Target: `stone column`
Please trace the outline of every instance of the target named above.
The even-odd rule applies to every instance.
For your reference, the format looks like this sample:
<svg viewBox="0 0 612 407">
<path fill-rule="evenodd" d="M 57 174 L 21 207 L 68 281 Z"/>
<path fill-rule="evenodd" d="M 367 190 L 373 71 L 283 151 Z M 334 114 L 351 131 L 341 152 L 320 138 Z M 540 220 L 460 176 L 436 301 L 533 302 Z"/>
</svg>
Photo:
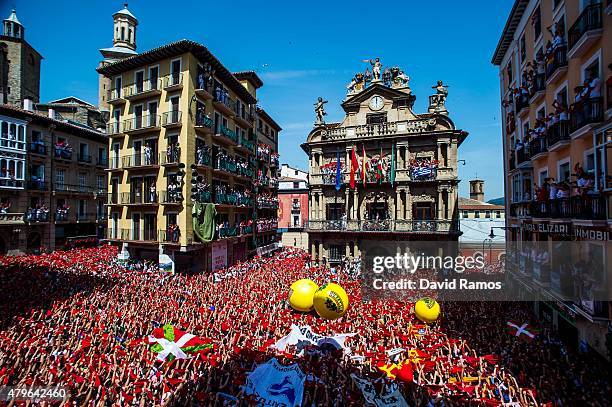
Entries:
<svg viewBox="0 0 612 407">
<path fill-rule="evenodd" d="M 345 214 L 347 218 L 347 219 L 351 219 L 350 208 L 350 192 L 349 188 L 346 188 L 345 193 Z"/>
<path fill-rule="evenodd" d="M 400 192 L 402 192 L 398 189 L 396 190 L 395 205 L 394 216 L 394 220 L 400 219 L 401 217 L 400 213 L 401 207 L 401 201 Z"/>
<path fill-rule="evenodd" d="M 440 189 L 438 189 L 437 211 L 437 219 L 442 219 L 442 208 L 443 204 L 442 199 L 442 190 Z"/>
<path fill-rule="evenodd" d="M 324 219 L 324 218 L 325 209 L 324 198 L 322 191 L 319 195 L 318 215 L 319 220 L 320 219 Z"/>
<path fill-rule="evenodd" d="M 346 257 L 350 257 L 350 242 L 347 240 L 345 243 L 345 255 Z"/>
</svg>

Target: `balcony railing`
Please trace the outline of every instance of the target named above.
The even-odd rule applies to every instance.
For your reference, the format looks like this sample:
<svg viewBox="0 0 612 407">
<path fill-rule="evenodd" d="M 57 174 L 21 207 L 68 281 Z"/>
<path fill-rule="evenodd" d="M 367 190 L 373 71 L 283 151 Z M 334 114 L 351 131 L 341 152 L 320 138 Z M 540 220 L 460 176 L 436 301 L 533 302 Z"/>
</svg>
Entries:
<svg viewBox="0 0 612 407">
<path fill-rule="evenodd" d="M 115 169 L 121 169 L 122 159 L 121 161 L 120 157 L 111 157 L 108 168 L 112 170 Z"/>
<path fill-rule="evenodd" d="M 235 101 L 229 97 L 229 95 L 218 88 L 216 88 L 213 97 L 215 102 L 219 105 L 224 107 L 232 114 L 236 112 Z"/>
<path fill-rule="evenodd" d="M 161 202 L 165 204 L 178 204 L 182 203 L 183 199 L 182 191 L 178 190 L 180 191 L 161 191 L 160 195 L 161 198 Z"/>
<path fill-rule="evenodd" d="M 109 161 L 107 157 L 97 157 L 96 162 L 96 166 L 102 167 L 104 168 L 108 168 L 109 164 Z"/>
<path fill-rule="evenodd" d="M 57 159 L 68 160 L 72 160 L 73 152 L 72 150 L 63 147 L 55 146 L 54 149 L 54 157 Z"/>
<path fill-rule="evenodd" d="M 31 153 L 41 155 L 47 155 L 47 146 L 42 142 L 37 142 L 33 141 L 35 142 L 30 142 L 28 145 L 28 151 Z"/>
<path fill-rule="evenodd" d="M 156 192 L 144 191 L 140 192 L 127 192 L 121 193 L 121 204 L 158 204 L 158 195 Z"/>
<path fill-rule="evenodd" d="M 116 89 L 111 89 L 107 91 L 107 101 L 110 102 L 117 101 L 123 99 L 123 92 L 122 88 L 114 88 Z"/>
<path fill-rule="evenodd" d="M 569 121 L 559 121 L 553 124 L 549 129 L 547 133 L 548 143 L 549 148 L 555 144 L 561 142 L 570 140 Z"/>
<path fill-rule="evenodd" d="M 238 137 L 236 133 L 232 130 L 222 125 L 219 128 L 219 134 L 230 140 L 235 143 L 238 143 Z"/>
<path fill-rule="evenodd" d="M 0 213 L 0 224 L 22 224 L 24 221 L 25 214 L 23 213 Z"/>
<path fill-rule="evenodd" d="M 155 243 L 158 241 L 158 237 L 157 228 L 152 225 L 148 226 L 146 224 L 143 231 L 131 229 L 120 229 L 119 233 L 115 233 L 117 237 L 108 237 L 112 239 L 116 239 L 134 241 L 142 242 Z M 110 228 L 109 233 L 112 233 L 111 230 Z"/>
<path fill-rule="evenodd" d="M 134 98 L 138 96 L 143 96 L 147 93 L 151 92 L 155 92 L 160 90 L 160 79 L 154 79 L 152 80 L 145 80 L 128 85 L 124 88 L 125 98 Z"/>
<path fill-rule="evenodd" d="M 197 127 L 201 127 L 212 128 L 214 123 L 212 119 L 203 113 L 199 112 L 198 112 L 195 117 L 195 126 Z"/>
<path fill-rule="evenodd" d="M 516 154 L 517 152 L 517 164 L 520 165 L 523 163 L 531 161 L 530 160 L 530 153 L 529 148 L 528 146 L 524 146 L 524 147 L 517 149 Z"/>
<path fill-rule="evenodd" d="M 199 191 L 201 192 L 196 192 L 192 194 L 193 200 L 198 203 L 212 203 L 213 201 L 212 199 L 212 195 L 210 191 Z"/>
<path fill-rule="evenodd" d="M 23 188 L 24 186 L 24 180 L 20 180 L 11 178 L 0 178 L 0 187 L 13 188 Z"/>
<path fill-rule="evenodd" d="M 575 131 L 589 124 L 600 123 L 603 119 L 603 100 L 602 96 L 597 98 L 590 98 L 573 105 L 573 109 L 571 113 L 571 132 Z"/>
<path fill-rule="evenodd" d="M 111 136 L 115 135 L 122 134 L 122 128 L 123 130 L 122 122 L 109 122 L 107 125 L 106 129 L 107 135 Z"/>
<path fill-rule="evenodd" d="M 547 141 L 545 137 L 537 137 L 531 141 L 529 145 L 530 155 L 532 158 L 537 155 L 543 153 L 547 152 Z"/>
<path fill-rule="evenodd" d="M 27 182 L 27 187 L 29 190 L 33 190 L 44 191 L 48 190 L 48 183 L 43 180 L 30 180 L 28 181 Z"/>
<path fill-rule="evenodd" d="M 223 159 L 217 159 L 216 162 L 215 169 L 216 169 L 228 172 L 235 174 L 237 171 L 236 163 L 234 162 Z"/>
<path fill-rule="evenodd" d="M 449 220 L 388 220 L 309 220 L 307 226 L 310 231 L 332 231 L 367 232 L 387 232 L 410 233 L 455 233 L 459 231 L 458 222 Z"/>
<path fill-rule="evenodd" d="M 165 230 L 159 230 L 159 242 L 166 243 L 178 244 L 180 242 L 180 238 L 181 234 L 180 229 L 171 229 L 169 228 Z"/>
<path fill-rule="evenodd" d="M 131 119 L 128 119 L 123 122 L 123 132 L 131 132 L 140 130 L 151 129 L 156 128 L 160 126 L 160 115 L 146 115 L 144 116 L 136 116 Z"/>
<path fill-rule="evenodd" d="M 195 161 L 196 165 L 201 166 L 210 166 L 211 164 L 211 157 L 210 153 L 205 152 L 201 152 L 198 154 L 197 148 L 196 150 L 195 157 Z"/>
<path fill-rule="evenodd" d="M 182 72 L 175 72 L 168 75 L 164 78 L 164 87 L 172 87 L 181 85 L 183 76 Z"/>
<path fill-rule="evenodd" d="M 533 84 L 533 86 L 531 90 L 532 96 L 537 93 L 540 92 L 544 92 L 546 89 L 546 78 L 545 73 L 540 73 L 542 74 L 535 74 Z"/>
<path fill-rule="evenodd" d="M 43 222 L 49 222 L 50 218 L 50 214 L 49 210 L 37 209 L 29 209 L 26 213 L 25 220 L 30 223 Z"/>
<path fill-rule="evenodd" d="M 80 163 L 91 164 L 92 162 L 92 156 L 87 154 L 83 154 L 85 155 L 78 154 L 77 161 Z"/>
<path fill-rule="evenodd" d="M 122 167 L 125 168 L 144 167 L 155 166 L 159 165 L 159 158 L 158 154 L 153 154 L 147 155 L 142 153 L 122 157 Z"/>
<path fill-rule="evenodd" d="M 247 149 L 252 152 L 254 152 L 255 147 L 255 143 L 253 141 L 249 140 L 244 136 L 243 135 L 240 139 L 239 147 L 240 146 L 241 146 Z"/>
<path fill-rule="evenodd" d="M 0 147 L 17 149 L 21 150 L 25 150 L 26 148 L 26 144 L 24 141 L 20 141 L 15 139 L 8 139 L 6 134 L 5 133 L 4 137 L 0 138 Z"/>
<path fill-rule="evenodd" d="M 173 125 L 177 125 L 181 123 L 181 118 L 182 116 L 181 111 L 175 110 L 174 110 L 163 113 L 162 118 L 162 125 L 167 126 Z"/>
<path fill-rule="evenodd" d="M 561 45 L 556 47 L 556 48 L 553 52 L 553 57 L 547 61 L 546 66 L 546 76 L 547 80 L 553 77 L 558 69 L 562 68 L 567 66 L 567 45 Z"/>
<path fill-rule="evenodd" d="M 541 218 L 581 219 L 600 220 L 606 220 L 606 202 L 604 197 L 599 195 L 587 195 L 583 196 L 575 196 L 567 198 L 554 199 L 543 202 L 532 201 L 521 203 L 511 204 L 511 216 L 531 216 Z"/>
<path fill-rule="evenodd" d="M 588 31 L 602 28 L 602 3 L 595 4 L 592 4 L 586 7 L 568 31 L 568 40 L 569 48 L 572 49 Z"/>
<path fill-rule="evenodd" d="M 106 203 L 109 205 L 119 205 L 120 203 L 119 197 L 120 197 L 119 193 L 117 192 L 112 192 L 107 194 L 107 199 Z"/>
<path fill-rule="evenodd" d="M 527 94 L 522 94 L 518 96 L 517 96 L 515 100 L 515 113 L 517 114 L 523 110 L 524 109 L 528 109 L 529 107 L 529 98 Z"/>
</svg>

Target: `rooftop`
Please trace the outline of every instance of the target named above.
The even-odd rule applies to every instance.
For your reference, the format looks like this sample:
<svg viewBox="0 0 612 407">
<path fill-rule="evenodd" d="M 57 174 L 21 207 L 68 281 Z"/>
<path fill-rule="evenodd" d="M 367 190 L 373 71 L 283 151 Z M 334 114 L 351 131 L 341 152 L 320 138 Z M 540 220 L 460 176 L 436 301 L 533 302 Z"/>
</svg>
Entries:
<svg viewBox="0 0 612 407">
<path fill-rule="evenodd" d="M 22 25 L 18 19 L 16 14 L 16 10 L 14 9 L 12 9 L 12 11 L 8 18 L 4 21 L 8 21 L 16 23 L 20 25 Z"/>
<path fill-rule="evenodd" d="M 496 205 L 489 203 L 469 198 L 459 197 L 458 200 L 459 209 L 475 209 L 498 210 L 503 210 L 505 206 L 501 205 Z"/>
<path fill-rule="evenodd" d="M 529 2 L 528 0 L 515 0 L 515 2 L 508 18 L 491 61 L 495 65 L 500 65 L 506 53 L 512 42 L 517 27 Z"/>
<path fill-rule="evenodd" d="M 128 10 L 128 3 L 124 3 L 124 8 L 120 10 L 113 14 L 113 16 L 118 15 L 124 15 L 129 17 L 133 19 L 137 22 L 138 22 L 137 18 Z"/>
<path fill-rule="evenodd" d="M 178 41 L 166 44 L 158 47 L 97 68 L 97 72 L 109 77 L 111 77 L 133 69 L 165 59 L 171 58 L 189 52 L 193 54 L 200 60 L 210 63 L 217 76 L 247 104 L 255 104 L 256 100 L 230 71 L 203 45 L 187 39 L 183 39 Z"/>
<path fill-rule="evenodd" d="M 233 75 L 239 80 L 247 80 L 251 82 L 256 88 L 259 88 L 263 86 L 263 82 L 260 77 L 259 77 L 255 71 L 240 71 L 238 72 L 234 72 Z"/>
</svg>

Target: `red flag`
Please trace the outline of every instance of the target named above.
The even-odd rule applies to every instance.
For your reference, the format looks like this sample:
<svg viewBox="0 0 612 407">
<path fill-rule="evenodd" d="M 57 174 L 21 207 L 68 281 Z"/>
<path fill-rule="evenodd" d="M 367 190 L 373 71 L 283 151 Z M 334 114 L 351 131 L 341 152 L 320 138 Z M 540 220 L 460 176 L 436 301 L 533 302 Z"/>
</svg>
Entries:
<svg viewBox="0 0 612 407">
<path fill-rule="evenodd" d="M 355 189 L 355 173 L 358 169 L 359 166 L 356 154 L 355 147 L 353 146 L 351 154 L 351 160 L 350 181 L 350 187 L 351 189 Z"/>
</svg>

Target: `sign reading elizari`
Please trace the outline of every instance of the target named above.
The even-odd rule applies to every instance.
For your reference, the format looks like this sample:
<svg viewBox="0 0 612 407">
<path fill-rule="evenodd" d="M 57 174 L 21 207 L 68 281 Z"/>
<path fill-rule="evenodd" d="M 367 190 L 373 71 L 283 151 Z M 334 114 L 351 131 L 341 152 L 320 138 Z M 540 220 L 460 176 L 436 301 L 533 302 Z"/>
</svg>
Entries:
<svg viewBox="0 0 612 407">
<path fill-rule="evenodd" d="M 522 229 L 526 231 L 571 236 L 581 239 L 587 240 L 608 241 L 610 233 L 608 230 L 600 230 L 578 225 L 563 224 L 535 223 L 522 223 Z"/>
<path fill-rule="evenodd" d="M 546 233 L 555 234 L 569 235 L 569 224 L 555 224 L 541 223 L 537 224 L 533 223 L 524 223 L 522 226 L 524 230 L 534 232 Z"/>
</svg>

